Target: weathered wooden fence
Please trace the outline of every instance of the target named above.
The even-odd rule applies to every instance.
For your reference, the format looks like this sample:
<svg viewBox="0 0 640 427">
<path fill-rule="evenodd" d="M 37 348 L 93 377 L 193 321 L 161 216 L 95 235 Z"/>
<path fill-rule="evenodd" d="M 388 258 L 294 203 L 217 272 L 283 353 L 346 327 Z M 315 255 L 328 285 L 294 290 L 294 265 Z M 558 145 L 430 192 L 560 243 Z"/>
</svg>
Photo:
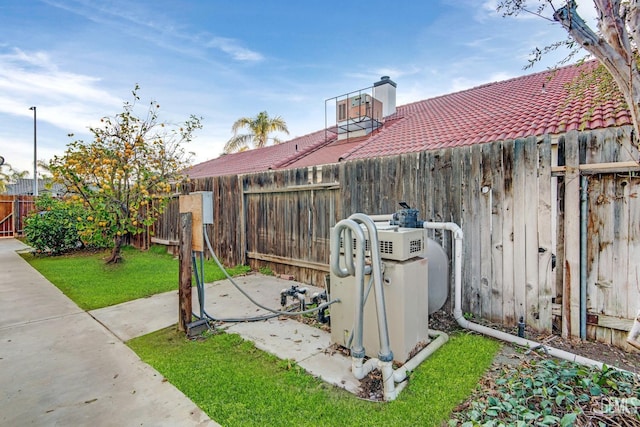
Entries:
<svg viewBox="0 0 640 427">
<path fill-rule="evenodd" d="M 588 291 L 588 336 L 620 345 L 639 306 L 640 216 L 639 181 L 633 161 L 638 159 L 638 152 L 630 143 L 629 128 L 584 133 L 573 132 L 559 138 L 531 138 L 296 169 L 201 179 L 193 182 L 192 191 L 213 191 L 215 223 L 207 229 L 217 255 L 228 265 L 249 264 L 254 268 L 267 266 L 278 273 L 288 273 L 305 283 L 323 285 L 328 270 L 330 226 L 354 213 L 382 214 L 396 211 L 401 200 L 420 210 L 421 220 L 457 222 L 464 230 L 463 269 L 463 310 L 485 320 L 513 326 L 522 315 L 529 328 L 549 333 L 553 330 L 574 336 L 579 335 L 580 205 L 580 176 L 589 176 Z M 154 233 L 156 241 L 178 241 L 177 203 L 166 212 Z M 450 254 L 451 238 L 448 233 L 429 232 Z"/>
<path fill-rule="evenodd" d="M 18 237 L 23 235 L 24 225 L 24 218 L 35 209 L 35 198 L 31 196 L 0 195 L 0 237 Z"/>
</svg>

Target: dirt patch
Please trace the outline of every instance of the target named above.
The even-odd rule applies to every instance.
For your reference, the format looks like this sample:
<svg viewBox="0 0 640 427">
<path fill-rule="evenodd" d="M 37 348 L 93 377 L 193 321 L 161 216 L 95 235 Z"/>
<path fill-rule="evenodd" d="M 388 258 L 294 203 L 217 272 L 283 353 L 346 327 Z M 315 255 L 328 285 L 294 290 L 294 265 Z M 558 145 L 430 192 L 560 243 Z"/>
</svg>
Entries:
<svg viewBox="0 0 640 427">
<path fill-rule="evenodd" d="M 586 341 L 584 342 L 578 339 L 565 339 L 558 335 L 537 335 L 526 333 L 525 338 L 538 342 L 546 346 L 560 349 L 597 361 L 599 361 L 609 366 L 630 371 L 640 375 L 640 352 L 626 352 L 616 347 L 602 343 Z M 449 334 L 454 332 L 463 330 L 457 323 L 452 315 L 442 310 L 430 315 L 430 322 L 429 326 L 431 329 L 440 330 Z M 488 326 L 515 335 L 518 331 L 514 328 L 505 328 L 500 325 L 485 324 Z M 505 343 L 503 351 L 512 358 L 515 346 Z M 532 354 L 532 351 L 518 350 L 517 354 Z M 545 354 L 543 349 L 536 350 L 542 356 Z M 502 350 L 497 357 L 501 357 Z"/>
</svg>

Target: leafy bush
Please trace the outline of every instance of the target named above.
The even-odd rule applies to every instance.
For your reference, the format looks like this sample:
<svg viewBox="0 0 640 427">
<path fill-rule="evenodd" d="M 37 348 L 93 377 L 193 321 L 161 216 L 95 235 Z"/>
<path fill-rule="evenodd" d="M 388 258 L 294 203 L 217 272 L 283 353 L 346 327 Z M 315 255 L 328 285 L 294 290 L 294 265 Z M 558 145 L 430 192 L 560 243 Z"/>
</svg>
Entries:
<svg viewBox="0 0 640 427">
<path fill-rule="evenodd" d="M 28 244 L 39 252 L 58 254 L 72 250 L 85 245 L 104 247 L 104 242 L 101 236 L 87 236 L 81 238 L 80 231 L 82 222 L 87 220 L 87 215 L 82 206 L 77 203 L 71 203 L 44 195 L 36 200 L 36 211 L 27 217 L 25 223 L 25 236 Z"/>
</svg>

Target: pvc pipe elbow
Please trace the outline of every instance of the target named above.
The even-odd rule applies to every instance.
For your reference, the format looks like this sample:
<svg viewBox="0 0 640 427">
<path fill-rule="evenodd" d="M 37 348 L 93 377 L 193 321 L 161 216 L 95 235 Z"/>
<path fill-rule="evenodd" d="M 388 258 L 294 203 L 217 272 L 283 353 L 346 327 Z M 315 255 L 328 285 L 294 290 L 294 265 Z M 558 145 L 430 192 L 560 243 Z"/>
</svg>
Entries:
<svg viewBox="0 0 640 427">
<path fill-rule="evenodd" d="M 370 372 L 374 370 L 378 364 L 378 359 L 373 358 L 368 360 L 367 362 L 363 363 L 363 358 L 357 357 L 352 357 L 352 373 L 356 379 L 360 380 L 367 376 Z"/>
</svg>

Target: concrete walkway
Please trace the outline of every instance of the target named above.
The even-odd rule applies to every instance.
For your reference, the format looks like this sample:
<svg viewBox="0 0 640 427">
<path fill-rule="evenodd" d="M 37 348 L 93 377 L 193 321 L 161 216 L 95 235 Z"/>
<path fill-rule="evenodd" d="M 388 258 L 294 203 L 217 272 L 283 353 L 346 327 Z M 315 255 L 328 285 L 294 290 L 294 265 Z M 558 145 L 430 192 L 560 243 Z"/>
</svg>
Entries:
<svg viewBox="0 0 640 427">
<path fill-rule="evenodd" d="M 83 426 L 216 426 L 202 411 L 156 371 L 146 364 L 117 337 L 93 318 L 89 313 L 83 311 L 23 260 L 15 251 L 25 247 L 19 241 L 12 239 L 0 239 L 0 426 Z"/>
</svg>

